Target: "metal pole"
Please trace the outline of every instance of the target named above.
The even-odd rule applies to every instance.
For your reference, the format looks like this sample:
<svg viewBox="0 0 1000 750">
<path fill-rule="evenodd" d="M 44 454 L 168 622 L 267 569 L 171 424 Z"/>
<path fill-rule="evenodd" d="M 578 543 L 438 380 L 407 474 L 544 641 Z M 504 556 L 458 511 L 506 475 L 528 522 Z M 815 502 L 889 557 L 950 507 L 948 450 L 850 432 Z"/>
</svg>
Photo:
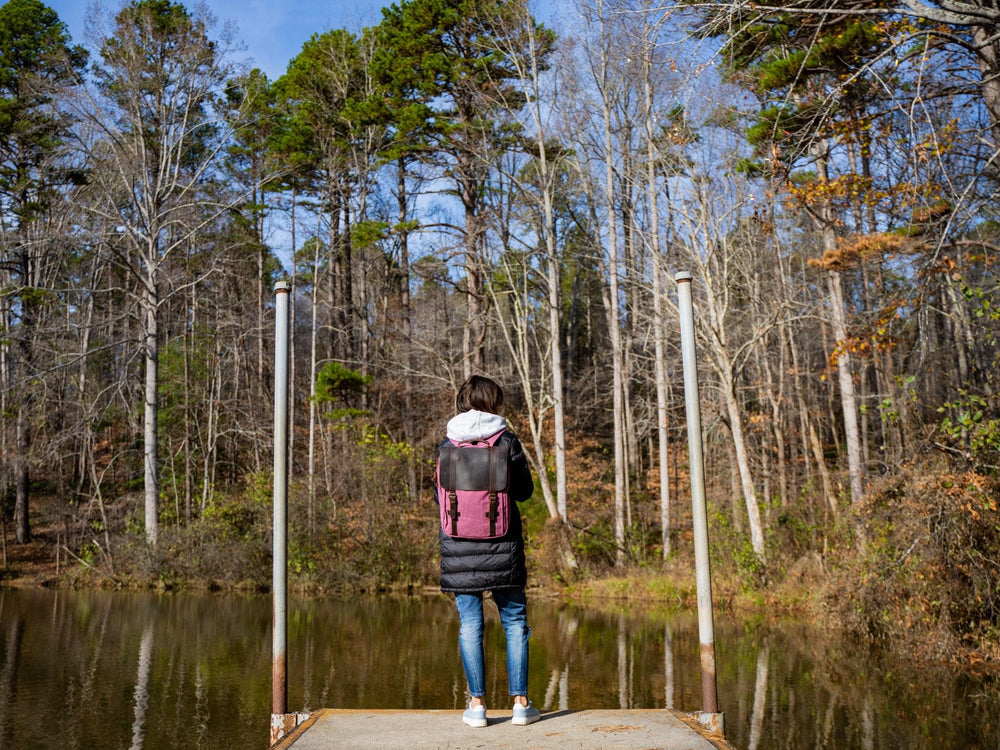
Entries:
<svg viewBox="0 0 1000 750">
<path fill-rule="evenodd" d="M 275 286 L 274 450 L 273 469 L 273 566 L 272 587 L 273 597 L 272 702 L 272 741 L 276 718 L 284 724 L 284 716 L 287 712 L 287 499 L 288 492 L 287 481 L 288 410 L 289 294 L 290 284 L 280 280 Z"/>
<path fill-rule="evenodd" d="M 702 435 L 691 285 L 692 275 L 683 270 L 675 275 L 678 292 L 688 438 L 696 571 L 703 709 L 699 721 L 714 732 L 724 733 L 723 715 L 718 709 L 710 562 L 709 553 Z"/>
</svg>

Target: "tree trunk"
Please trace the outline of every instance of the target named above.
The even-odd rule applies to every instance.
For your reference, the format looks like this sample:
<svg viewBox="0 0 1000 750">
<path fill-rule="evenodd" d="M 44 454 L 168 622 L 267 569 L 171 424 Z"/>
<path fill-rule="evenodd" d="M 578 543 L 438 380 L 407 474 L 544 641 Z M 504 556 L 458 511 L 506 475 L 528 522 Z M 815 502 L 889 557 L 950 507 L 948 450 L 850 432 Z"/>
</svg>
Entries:
<svg viewBox="0 0 1000 750">
<path fill-rule="evenodd" d="M 521 82 L 526 90 L 538 152 L 539 188 L 542 212 L 541 227 L 545 250 L 546 285 L 548 309 L 548 342 L 554 429 L 554 451 L 556 475 L 556 509 L 563 522 L 568 522 L 565 422 L 565 372 L 562 342 L 563 321 L 562 304 L 562 269 L 556 241 L 556 219 L 554 206 L 555 174 L 547 145 L 548 139 L 547 125 L 541 109 L 540 72 L 534 23 L 526 11 L 519 19 L 527 36 L 529 48 L 528 62 L 529 68 L 521 77 Z M 570 555 L 564 555 L 568 562 Z M 575 568 L 575 558 L 571 564 Z"/>
<path fill-rule="evenodd" d="M 184 441 L 183 445 L 184 455 L 184 517 L 186 522 L 190 523 L 192 508 L 192 457 L 191 438 L 190 373 L 190 357 L 191 341 L 194 334 L 196 318 L 196 296 L 194 287 L 191 287 L 190 310 L 190 321 L 185 315 L 185 329 L 183 335 L 183 413 Z"/>
<path fill-rule="evenodd" d="M 987 29 L 982 26 L 973 26 L 973 36 L 976 46 L 976 57 L 980 73 L 980 85 L 984 102 L 989 114 L 991 132 L 995 149 L 1000 149 L 1000 59 L 996 35 L 996 29 Z"/>
<path fill-rule="evenodd" d="M 636 242 L 635 213 L 630 190 L 629 180 L 622 180 L 620 188 L 622 207 L 622 232 L 624 279 L 625 316 L 622 321 L 623 329 L 623 415 L 625 435 L 626 467 L 626 518 L 628 526 L 632 525 L 631 489 L 634 481 L 640 487 L 644 486 L 640 473 L 640 452 L 633 407 L 633 389 L 635 376 L 634 351 L 635 317 L 639 308 L 638 297 L 638 284 L 629 282 L 637 274 L 640 267 L 637 259 Z M 624 171 L 629 177 L 633 174 L 628 144 L 623 150 Z M 626 143 L 631 144 L 631 137 L 626 135 Z"/>
<path fill-rule="evenodd" d="M 313 268 L 313 282 L 311 306 L 309 389 L 309 411 L 307 473 L 308 484 L 307 507 L 307 528 L 311 531 L 313 527 L 313 515 L 315 503 L 316 487 L 316 438 L 317 406 L 316 399 L 317 358 L 318 334 L 318 309 L 320 274 L 320 246 L 317 242 Z"/>
<path fill-rule="evenodd" d="M 156 268 L 148 267 L 144 282 L 142 301 L 145 371 L 144 408 L 144 489 L 145 529 L 147 542 L 153 547 L 157 545 L 158 531 L 158 519 L 157 515 L 159 491 L 158 461 L 158 302 Z"/>
<path fill-rule="evenodd" d="M 827 275 L 827 281 L 832 311 L 832 322 L 837 348 L 834 357 L 838 372 L 838 384 L 840 389 L 846 442 L 851 500 L 852 505 L 858 503 L 863 495 L 863 467 L 861 457 L 861 444 L 851 358 L 845 347 L 848 336 L 841 278 L 839 272 L 829 271 Z"/>
<path fill-rule="evenodd" d="M 666 359 L 666 337 L 663 295 L 664 290 L 657 203 L 656 154 L 652 83 L 652 49 L 644 49 L 644 91 L 645 99 L 644 114 L 646 142 L 646 174 L 647 210 L 649 217 L 649 250 L 652 267 L 652 275 L 654 362 L 656 403 L 661 541 L 662 557 L 665 561 L 670 555 L 670 499 L 668 470 L 669 448 Z"/>
<path fill-rule="evenodd" d="M 608 321 L 613 377 L 614 468 L 615 486 L 615 524 L 616 566 L 623 566 L 625 557 L 625 457 L 623 427 L 624 404 L 623 399 L 624 392 L 621 331 L 619 317 L 619 295 L 618 258 L 611 114 L 612 103 L 609 99 L 608 80 L 610 62 L 608 58 L 610 41 L 606 34 L 603 0 L 598 0 L 596 6 L 600 27 L 600 65 L 605 173 L 605 195 L 608 239 L 606 272 L 608 283 L 603 292 Z M 595 228 L 601 225 L 595 220 Z"/>
<path fill-rule="evenodd" d="M 295 443 L 296 369 L 296 317 L 297 261 L 297 217 L 296 213 L 297 201 L 297 192 L 293 187 L 291 199 L 290 214 L 291 264 L 291 288 L 289 296 L 289 314 L 290 318 L 289 329 L 289 356 L 288 445 L 288 458 L 287 465 L 289 486 L 293 483 L 295 476 L 295 454 L 294 447 Z"/>
<path fill-rule="evenodd" d="M 404 404 L 403 425 L 405 440 L 408 446 L 414 447 L 416 442 L 414 417 L 412 364 L 412 329 L 410 291 L 410 274 L 408 236 L 409 238 L 406 174 L 406 160 L 401 155 L 397 161 L 397 209 L 400 255 L 399 287 L 403 345 L 402 355 L 404 368 L 403 387 L 403 398 Z M 407 471 L 409 494 L 412 499 L 417 500 L 417 459 L 415 451 L 410 451 L 407 462 Z"/>
<path fill-rule="evenodd" d="M 748 515 L 752 548 L 762 563 L 766 563 L 766 554 L 762 524 L 753 481 L 751 474 L 743 427 L 741 410 L 735 392 L 735 383 L 731 373 L 724 374 L 722 386 L 725 398 L 729 426 L 733 442 L 743 497 Z"/>
<path fill-rule="evenodd" d="M 7 414 L 10 407 L 9 395 L 12 391 L 12 379 L 10 349 L 10 343 L 8 337 L 0 337 L 0 414 Z M 0 330 L 9 331 L 11 326 L 11 307 L 9 298 L 5 295 L 0 295 Z M 0 425 L 0 456 L 6 456 L 10 455 L 11 442 L 8 427 L 9 420 L 1 420 Z M 11 479 L 9 471 L 10 467 L 8 461 L 0 461 L 0 497 L 7 498 Z M 0 287 L 6 288 L 10 283 L 10 273 L 0 266 Z M 0 507 L 0 520 L 6 512 Z"/>
<path fill-rule="evenodd" d="M 29 492 L 30 484 L 29 467 L 30 431 L 27 423 L 29 418 L 30 396 L 25 396 L 17 410 L 14 467 L 15 502 L 14 511 L 15 544 L 27 544 L 31 538 L 29 515 Z"/>
<path fill-rule="evenodd" d="M 857 403 L 853 378 L 853 370 L 850 353 L 846 349 L 848 334 L 841 276 L 837 270 L 828 270 L 827 282 L 833 329 L 836 340 L 833 360 L 838 372 L 838 384 L 840 389 L 842 412 L 844 424 L 850 488 L 852 504 L 858 503 L 863 495 L 864 468 L 862 462 Z M 824 252 L 835 253 L 837 248 L 832 205 L 827 198 L 822 208 L 822 232 Z M 817 167 L 820 183 L 825 185 L 829 180 L 828 171 L 829 145 L 824 141 L 816 145 Z"/>
<path fill-rule="evenodd" d="M 485 365 L 485 342 L 486 328 L 484 320 L 483 297 L 483 285 L 479 246 L 479 222 L 476 207 L 477 203 L 475 196 L 478 190 L 478 181 L 473 181 L 476 185 L 463 184 L 463 201 L 465 205 L 465 228 L 464 232 L 465 254 L 465 264 L 467 280 L 467 308 L 466 339 L 468 343 L 465 355 L 464 370 L 466 378 L 477 372 L 483 372 Z"/>
<path fill-rule="evenodd" d="M 342 363 L 347 360 L 347 350 L 345 345 L 346 331 L 345 312 L 346 304 L 343 298 L 343 286 L 341 279 L 343 272 L 343 255 L 341 251 L 341 215 L 340 196 L 334 184 L 334 178 L 330 175 L 329 198 L 330 203 L 329 214 L 328 258 L 327 262 L 328 276 L 327 296 L 332 334 L 328 343 L 331 358 Z M 314 284 L 319 284 L 318 260 L 314 267 Z M 314 311 L 319 297 L 314 294 Z M 314 370 L 311 377 L 317 377 Z"/>
<path fill-rule="evenodd" d="M 39 280 L 35 278 L 35 267 L 30 246 L 32 239 L 26 229 L 27 225 L 22 223 L 18 233 L 22 245 L 20 249 L 21 283 L 24 293 L 20 298 L 21 320 L 19 339 L 21 392 L 20 402 L 17 406 L 14 467 L 15 503 L 14 512 L 15 544 L 27 544 L 31 538 L 29 512 L 31 444 L 32 440 L 31 413 L 34 400 L 35 358 L 35 339 L 38 322 L 38 303 L 31 298 L 33 292 L 37 291 Z"/>
<path fill-rule="evenodd" d="M 95 300 L 98 273 L 94 272 L 90 280 L 91 289 L 88 295 L 84 323 L 80 332 L 80 356 L 78 364 L 77 385 L 77 403 L 80 413 L 81 431 L 77 461 L 78 480 L 76 490 L 77 497 L 82 497 L 92 468 L 87 464 L 93 460 L 93 438 L 91 409 L 87 401 L 88 389 L 87 366 L 93 327 Z"/>
<path fill-rule="evenodd" d="M 256 408 L 252 410 L 254 421 L 252 432 L 258 468 L 260 464 L 261 441 L 259 437 L 266 428 L 268 409 L 268 389 L 265 383 L 265 349 L 264 342 L 266 326 L 265 319 L 265 296 L 267 292 L 265 274 L 265 267 L 267 247 L 264 241 L 261 213 L 264 199 L 262 188 L 259 195 L 256 187 L 252 190 L 254 233 L 254 239 L 257 245 L 256 292 L 257 300 L 256 351 L 257 357 L 254 390 L 257 396 Z"/>
<path fill-rule="evenodd" d="M 340 315 L 343 331 L 343 347 L 344 357 L 352 368 L 356 368 L 358 361 L 358 344 L 355 323 L 353 288 L 353 253 L 351 207 L 349 196 L 345 195 L 342 200 L 343 218 L 342 228 L 340 233 L 341 251 L 338 255 L 341 260 L 339 282 L 342 288 L 340 293 L 342 308 Z"/>
<path fill-rule="evenodd" d="M 547 262 L 548 272 L 547 277 L 549 312 L 550 371 L 552 379 L 551 394 L 553 405 L 554 416 L 557 505 L 558 512 L 564 523 L 568 521 L 567 496 L 567 478 L 563 370 L 561 344 L 561 334 L 560 266 L 555 245 L 555 230 L 550 199 L 546 190 L 545 207 L 548 218 L 548 229 L 546 239 Z"/>
<path fill-rule="evenodd" d="M 778 478 L 781 508 L 788 508 L 788 481 L 786 463 L 786 441 L 783 423 L 783 413 L 782 408 L 785 401 L 783 390 L 784 380 L 784 366 L 779 373 L 777 392 L 767 356 L 760 356 L 759 365 L 764 374 L 764 382 L 763 387 L 768 401 L 771 407 L 771 417 L 773 438 L 778 467 Z M 781 346 L 780 351 L 783 359 L 784 350 Z M 767 501 L 771 499 L 765 496 Z"/>
<path fill-rule="evenodd" d="M 215 365 L 210 376 L 210 385 L 209 390 L 210 398 L 208 426 L 209 439 L 207 448 L 205 453 L 201 507 L 203 513 L 212 494 L 212 489 L 216 483 L 220 436 L 220 404 L 223 394 L 223 362 L 221 341 L 217 341 L 215 351 Z"/>
</svg>

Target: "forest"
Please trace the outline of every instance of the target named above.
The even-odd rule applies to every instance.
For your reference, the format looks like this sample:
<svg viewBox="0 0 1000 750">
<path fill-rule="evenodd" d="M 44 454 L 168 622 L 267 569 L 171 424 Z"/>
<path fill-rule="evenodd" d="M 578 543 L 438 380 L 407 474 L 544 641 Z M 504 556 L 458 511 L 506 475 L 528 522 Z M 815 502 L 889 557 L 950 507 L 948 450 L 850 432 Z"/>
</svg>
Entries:
<svg viewBox="0 0 1000 750">
<path fill-rule="evenodd" d="M 505 385 L 508 419 L 526 446 L 536 491 L 524 509 L 534 581 L 574 589 L 602 580 L 619 593 L 691 577 L 687 445 L 675 273 L 692 273 L 713 554 L 725 596 L 777 608 L 812 602 L 848 629 L 876 638 L 907 638 L 936 654 L 1000 658 L 1000 396 L 997 391 L 1000 233 L 1000 10 L 985 0 L 783 0 L 767 5 L 736 1 L 566 0 L 559 23 L 541 24 L 526 0 L 399 0 L 370 28 L 317 30 L 276 81 L 241 62 L 238 38 L 206 10 L 171 0 L 133 0 L 94 15 L 91 46 L 80 46 L 42 0 L 9 0 L 0 7 L 0 502 L 4 578 L 16 581 L 30 557 L 51 559 L 64 585 L 262 587 L 269 581 L 275 281 L 291 282 L 290 570 L 303 590 L 375 590 L 436 585 L 436 510 L 431 502 L 435 456 L 459 384 L 471 373 L 486 373 Z"/>
</svg>

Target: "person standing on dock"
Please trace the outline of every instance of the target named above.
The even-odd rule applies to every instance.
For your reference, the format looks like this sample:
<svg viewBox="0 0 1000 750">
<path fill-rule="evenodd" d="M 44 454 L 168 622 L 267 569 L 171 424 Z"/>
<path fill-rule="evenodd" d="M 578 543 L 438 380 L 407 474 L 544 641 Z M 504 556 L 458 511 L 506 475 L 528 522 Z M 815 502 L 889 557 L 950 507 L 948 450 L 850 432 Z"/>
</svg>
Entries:
<svg viewBox="0 0 1000 750">
<path fill-rule="evenodd" d="M 447 423 L 447 438 L 439 447 L 436 500 L 440 506 L 441 591 L 454 594 L 460 622 L 459 646 L 470 697 L 462 722 L 473 727 L 486 727 L 483 593 L 490 591 L 506 634 L 508 686 L 513 703 L 512 724 L 527 726 L 541 717 L 527 697 L 529 638 L 525 589 L 527 577 L 521 519 L 517 504 L 532 496 L 533 482 L 522 445 L 500 414 L 504 398 L 501 386 L 490 378 L 473 374 L 461 386 L 456 397 L 457 415 Z M 474 511 L 471 503 L 479 498 L 486 504 Z"/>
</svg>

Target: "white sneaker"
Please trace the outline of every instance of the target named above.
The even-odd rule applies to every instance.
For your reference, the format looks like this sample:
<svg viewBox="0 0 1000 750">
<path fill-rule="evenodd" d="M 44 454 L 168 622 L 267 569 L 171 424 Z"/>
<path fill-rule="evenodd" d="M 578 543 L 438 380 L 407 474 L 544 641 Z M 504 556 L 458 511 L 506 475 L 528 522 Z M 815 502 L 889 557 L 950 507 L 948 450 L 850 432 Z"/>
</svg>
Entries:
<svg viewBox="0 0 1000 750">
<path fill-rule="evenodd" d="M 514 704 L 513 709 L 512 724 L 521 726 L 534 723 L 540 719 L 540 713 L 529 700 L 527 706 L 522 706 L 518 703 Z"/>
<path fill-rule="evenodd" d="M 463 714 L 463 722 L 470 727 L 486 727 L 488 723 L 485 704 L 474 707 L 470 707 L 465 710 Z"/>
</svg>

